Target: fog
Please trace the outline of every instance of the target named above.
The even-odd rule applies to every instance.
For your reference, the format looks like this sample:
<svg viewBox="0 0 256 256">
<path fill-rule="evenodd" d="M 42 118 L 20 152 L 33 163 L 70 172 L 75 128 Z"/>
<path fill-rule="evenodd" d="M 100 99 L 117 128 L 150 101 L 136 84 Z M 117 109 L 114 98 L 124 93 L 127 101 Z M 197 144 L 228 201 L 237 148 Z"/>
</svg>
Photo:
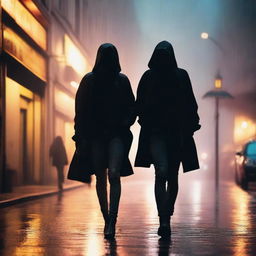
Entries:
<svg viewBox="0 0 256 256">
<path fill-rule="evenodd" d="M 199 114 L 201 118 L 202 129 L 196 133 L 195 137 L 197 142 L 199 157 L 203 153 L 207 153 L 207 160 L 201 160 L 203 168 L 209 173 L 213 171 L 214 149 L 214 102 L 210 99 L 202 99 L 203 95 L 208 91 L 214 88 L 214 78 L 219 71 L 223 78 L 223 88 L 234 96 L 234 100 L 223 100 L 220 105 L 220 148 L 221 172 L 224 176 L 231 177 L 233 173 L 227 173 L 226 166 L 233 168 L 234 153 L 247 140 L 256 136 L 254 130 L 256 117 L 255 108 L 255 63 L 256 58 L 255 49 L 255 19 L 256 9 L 254 0 L 245 2 L 238 0 L 234 1 L 230 0 L 225 1 L 219 0 L 212 1 L 206 0 L 157 0 L 136 0 L 132 1 L 118 0 L 87 4 L 91 24 L 97 28 L 91 37 L 87 39 L 86 47 L 90 54 L 92 64 L 95 58 L 97 47 L 104 42 L 110 42 L 116 45 L 119 52 L 123 73 L 128 74 L 135 94 L 139 79 L 147 67 L 148 62 L 155 46 L 159 41 L 168 40 L 173 45 L 179 67 L 186 69 L 190 76 L 199 107 Z M 236 132 L 243 119 L 252 125 L 250 132 L 242 131 L 244 133 L 238 138 Z M 204 40 L 199 36 L 203 32 L 207 32 L 212 39 Z M 105 26 L 99 29 L 99 25 L 103 18 Z M 136 125 L 133 129 L 136 137 L 138 129 Z"/>
</svg>

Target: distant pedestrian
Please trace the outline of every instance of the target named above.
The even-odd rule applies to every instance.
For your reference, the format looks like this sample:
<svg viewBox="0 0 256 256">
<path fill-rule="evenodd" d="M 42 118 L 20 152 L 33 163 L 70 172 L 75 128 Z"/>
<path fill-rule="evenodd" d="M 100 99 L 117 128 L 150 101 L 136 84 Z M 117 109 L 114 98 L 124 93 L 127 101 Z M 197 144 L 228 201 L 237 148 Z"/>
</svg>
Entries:
<svg viewBox="0 0 256 256">
<path fill-rule="evenodd" d="M 138 122 L 141 126 L 138 149 L 135 162 L 135 166 L 140 167 L 149 167 L 153 163 L 155 170 L 155 196 L 158 212 L 160 224 L 158 231 L 159 236 L 170 236 L 171 232 L 170 219 L 174 212 L 174 207 L 178 191 L 178 172 L 181 161 L 183 165 L 184 172 L 194 170 L 199 168 L 196 148 L 193 137 L 193 133 L 200 128 L 199 119 L 197 112 L 198 107 L 193 92 L 189 76 L 187 72 L 183 69 L 178 68 L 175 57 L 172 45 L 166 41 L 162 41 L 156 47 L 148 64 L 149 68 L 143 75 L 138 85 L 136 104 L 137 114 L 139 118 Z"/>
<path fill-rule="evenodd" d="M 58 188 L 60 192 L 63 190 L 64 176 L 64 166 L 68 164 L 67 156 L 64 144 L 61 136 L 57 136 L 53 141 L 53 142 L 50 148 L 50 155 L 52 158 L 52 165 L 56 167 L 57 171 L 58 184 Z"/>
<path fill-rule="evenodd" d="M 129 127 L 135 122 L 134 107 L 135 99 L 128 79 L 125 75 L 120 73 L 121 69 L 117 50 L 113 44 L 102 44 L 98 50 L 95 65 L 92 71 L 84 76 L 80 84 L 76 95 L 75 110 L 75 134 L 73 137 L 76 143 L 76 152 L 72 160 L 67 178 L 86 182 L 90 182 L 90 175 L 96 174 L 96 189 L 99 202 L 105 222 L 104 233 L 105 238 L 113 238 L 115 235 L 115 226 L 117 218 L 121 191 L 121 187 L 120 176 L 126 176 L 134 174 L 128 156 L 132 141 L 132 134 Z M 107 189 L 107 174 L 110 185 L 110 204 L 108 204 Z"/>
</svg>

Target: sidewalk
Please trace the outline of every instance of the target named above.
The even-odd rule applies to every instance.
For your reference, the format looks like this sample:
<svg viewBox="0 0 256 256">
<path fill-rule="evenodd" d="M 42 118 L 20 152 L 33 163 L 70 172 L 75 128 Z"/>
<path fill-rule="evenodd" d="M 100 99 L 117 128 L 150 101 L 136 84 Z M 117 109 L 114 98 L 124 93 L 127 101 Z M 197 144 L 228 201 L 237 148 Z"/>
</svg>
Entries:
<svg viewBox="0 0 256 256">
<path fill-rule="evenodd" d="M 56 185 L 28 185 L 24 186 L 18 186 L 13 188 L 13 192 L 9 193 L 4 193 L 0 194 L 0 208 L 9 206 L 15 204 L 39 198 L 46 196 L 54 195 L 59 193 L 58 189 Z M 69 184 L 64 184 L 63 188 L 63 192 L 68 190 L 75 189 L 86 185 L 76 182 L 73 183 Z"/>
<path fill-rule="evenodd" d="M 15 207 L 0 208 L 0 256 L 21 255 L 27 255 L 40 256 L 44 255 L 57 256 L 66 255 L 70 256 L 85 255 L 115 255 L 144 256 L 185 255 L 192 256 L 197 255 L 210 256 L 219 255 L 232 256 L 236 255 L 249 256 L 256 256 L 256 220 L 255 216 L 256 198 L 247 191 L 243 190 L 232 181 L 220 182 L 219 200 L 216 206 L 216 199 L 214 195 L 215 187 L 211 179 L 199 179 L 199 174 L 193 173 L 183 176 L 180 182 L 180 190 L 175 209 L 175 215 L 171 218 L 172 234 L 171 239 L 161 239 L 157 234 L 159 221 L 154 194 L 154 173 L 149 174 L 148 170 L 141 170 L 141 178 L 134 176 L 123 180 L 122 194 L 116 227 L 116 239 L 106 240 L 103 235 L 104 223 L 94 185 L 90 188 L 86 186 L 66 193 L 62 196 L 50 196 L 41 200 L 28 201 L 29 203 L 19 204 Z"/>
</svg>

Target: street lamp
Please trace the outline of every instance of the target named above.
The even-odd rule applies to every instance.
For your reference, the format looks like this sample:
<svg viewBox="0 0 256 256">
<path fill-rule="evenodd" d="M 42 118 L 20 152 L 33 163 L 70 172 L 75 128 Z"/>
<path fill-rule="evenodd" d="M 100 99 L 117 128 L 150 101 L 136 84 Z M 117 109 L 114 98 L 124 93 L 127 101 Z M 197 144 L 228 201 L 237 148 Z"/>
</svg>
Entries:
<svg viewBox="0 0 256 256">
<path fill-rule="evenodd" d="M 203 97 L 204 98 L 214 98 L 215 102 L 215 181 L 216 199 L 218 202 L 219 176 L 219 100 L 222 99 L 233 98 L 233 96 L 226 91 L 222 89 L 222 87 L 223 79 L 218 70 L 216 77 L 215 75 L 214 89 L 207 92 Z M 220 50 L 223 55 L 227 55 L 224 49 L 220 43 L 206 32 L 202 32 L 204 33 L 201 33 L 201 38 L 205 40 L 209 40 Z"/>
<path fill-rule="evenodd" d="M 214 98 L 215 104 L 215 209 L 216 223 L 218 226 L 219 206 L 219 103 L 220 99 L 225 99 L 229 98 L 230 99 L 234 97 L 226 91 L 222 90 L 223 79 L 218 70 L 216 77 L 215 75 L 214 89 L 207 92 L 203 97 L 204 98 Z M 226 52 L 220 43 L 217 41 L 207 33 L 203 32 L 202 34 L 201 32 L 201 38 L 206 40 L 210 40 L 220 51 L 223 56 L 225 56 Z"/>
<path fill-rule="evenodd" d="M 216 201 L 218 201 L 219 187 L 219 103 L 220 99 L 231 99 L 234 97 L 226 91 L 222 89 L 222 84 L 223 80 L 221 76 L 218 72 L 215 78 L 215 87 L 214 89 L 207 92 L 203 97 L 204 98 L 214 98 L 215 102 L 215 181 Z"/>
<path fill-rule="evenodd" d="M 208 33 L 204 32 L 201 33 L 201 38 L 204 39 L 208 39 L 209 36 Z"/>
<path fill-rule="evenodd" d="M 204 40 L 209 40 L 215 44 L 222 53 L 223 54 L 225 55 L 225 51 L 221 44 L 215 39 L 206 32 L 202 32 L 201 34 L 201 38 Z"/>
</svg>

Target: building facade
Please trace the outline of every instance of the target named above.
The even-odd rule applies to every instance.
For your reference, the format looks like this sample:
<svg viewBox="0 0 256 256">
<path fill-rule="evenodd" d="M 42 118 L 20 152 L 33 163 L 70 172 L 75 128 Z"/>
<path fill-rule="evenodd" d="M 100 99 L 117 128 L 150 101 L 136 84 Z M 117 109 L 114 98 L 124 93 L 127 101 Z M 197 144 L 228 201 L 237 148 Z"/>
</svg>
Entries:
<svg viewBox="0 0 256 256">
<path fill-rule="evenodd" d="M 5 190 L 7 185 L 11 183 L 15 185 L 32 184 L 37 184 L 41 182 L 43 165 L 42 152 L 44 138 L 45 134 L 42 128 L 44 121 L 43 115 L 45 104 L 45 90 L 47 86 L 47 66 L 48 58 L 47 56 L 48 24 L 46 16 L 35 6 L 29 5 L 16 0 L 2 0 L 1 5 L 1 91 L 1 175 L 2 190 Z"/>
<path fill-rule="evenodd" d="M 82 26 L 83 20 L 80 14 L 85 6 L 84 1 L 42 1 L 51 19 L 51 25 L 49 29 L 49 47 L 48 51 L 49 55 L 49 74 L 48 89 L 46 90 L 47 106 L 47 123 L 45 130 L 49 131 L 46 140 L 45 155 L 49 155 L 49 149 L 53 139 L 57 136 L 61 136 L 65 144 L 69 162 L 74 151 L 74 143 L 71 138 L 74 134 L 74 130 L 73 126 L 75 105 L 75 94 L 81 79 L 85 73 L 89 72 L 91 65 L 88 57 L 81 42 L 80 29 Z M 56 172 L 51 165 L 51 160 L 47 156 L 46 163 L 47 167 L 45 170 L 45 183 L 50 183 L 56 179 Z"/>
<path fill-rule="evenodd" d="M 74 144 L 71 138 L 73 134 L 74 104 L 75 92 L 82 77 L 90 68 L 90 63 L 84 49 L 81 44 L 79 30 L 82 20 L 79 14 L 84 6 L 84 1 L 46 1 L 18 0 L 1 0 L 1 56 L 0 61 L 1 71 L 1 153 L 0 188 L 2 192 L 9 191 L 11 186 L 33 184 L 49 184 L 55 182 L 56 174 L 52 167 L 49 152 L 50 145 L 56 136 L 62 136 L 70 161 L 74 148 Z"/>
</svg>

